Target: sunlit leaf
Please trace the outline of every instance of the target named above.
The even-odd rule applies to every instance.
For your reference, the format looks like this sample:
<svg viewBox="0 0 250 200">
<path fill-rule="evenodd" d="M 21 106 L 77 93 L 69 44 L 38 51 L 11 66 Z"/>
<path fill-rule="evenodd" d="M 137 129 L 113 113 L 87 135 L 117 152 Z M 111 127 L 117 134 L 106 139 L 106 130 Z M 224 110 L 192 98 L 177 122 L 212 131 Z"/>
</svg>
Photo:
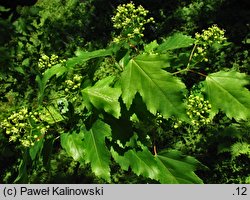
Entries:
<svg viewBox="0 0 250 200">
<path fill-rule="evenodd" d="M 66 66 L 69 68 L 71 68 L 78 64 L 81 64 L 89 60 L 94 58 L 108 56 L 108 55 L 112 55 L 114 51 L 114 47 L 110 47 L 112 48 L 96 50 L 91 52 L 83 51 L 79 50 L 75 52 L 76 56 L 67 60 L 66 62 Z"/>
<path fill-rule="evenodd" d="M 205 90 L 208 96 L 209 101 L 212 106 L 212 111 L 215 116 L 220 110 L 224 112 L 229 118 L 234 118 L 237 120 L 246 120 L 250 118 L 250 93 L 248 89 L 243 86 L 249 84 L 249 80 L 246 74 L 233 71 L 228 72 L 221 71 L 214 73 L 210 74 L 206 77 L 205 84 Z"/>
<path fill-rule="evenodd" d="M 65 150 L 69 156 L 73 157 L 73 159 L 80 162 L 80 163 L 84 163 L 84 142 L 82 141 L 84 137 L 84 136 L 83 132 L 78 133 L 74 132 L 72 133 L 65 133 L 61 134 L 60 138 L 61 140 L 61 145 Z"/>
<path fill-rule="evenodd" d="M 184 35 L 181 33 L 177 33 L 172 36 L 168 37 L 163 43 L 158 46 L 155 52 L 160 53 L 164 53 L 165 51 L 177 49 L 182 48 L 188 47 L 192 45 L 194 45 L 193 44 L 195 40 L 189 36 Z"/>
<path fill-rule="evenodd" d="M 120 114 L 120 104 L 118 100 L 121 94 L 121 92 L 120 88 L 113 88 L 109 86 L 113 81 L 115 77 L 108 77 L 106 78 L 101 80 L 97 82 L 94 86 L 90 87 L 88 87 L 82 90 L 82 94 L 84 102 L 89 109 L 90 109 L 92 105 L 98 109 L 103 109 L 108 113 L 112 115 L 117 118 L 119 118 Z"/>
<path fill-rule="evenodd" d="M 185 108 L 183 101 L 184 96 L 185 86 L 179 79 L 173 76 L 169 73 L 163 70 L 162 68 L 169 66 L 168 57 L 167 55 L 140 55 L 130 60 L 124 71 L 121 76 L 122 98 L 128 109 L 131 105 L 137 91 L 141 96 L 147 107 L 147 108 L 151 113 L 156 114 L 156 112 L 160 112 L 166 119 L 173 115 L 184 119 L 186 115 Z"/>
<path fill-rule="evenodd" d="M 156 40 L 155 40 L 150 43 L 146 45 L 145 44 L 144 51 L 147 53 L 151 53 L 152 52 L 159 46 Z"/>
</svg>

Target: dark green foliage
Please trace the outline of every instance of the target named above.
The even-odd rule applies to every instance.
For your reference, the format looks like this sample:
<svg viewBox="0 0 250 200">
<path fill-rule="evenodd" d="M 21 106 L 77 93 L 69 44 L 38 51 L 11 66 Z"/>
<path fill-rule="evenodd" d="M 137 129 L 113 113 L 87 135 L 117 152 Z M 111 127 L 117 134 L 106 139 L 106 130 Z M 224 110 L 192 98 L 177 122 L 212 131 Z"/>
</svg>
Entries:
<svg viewBox="0 0 250 200">
<path fill-rule="evenodd" d="M 0 182 L 7 183 L 250 183 L 249 169 L 250 153 L 249 132 L 250 128 L 249 55 L 249 37 L 246 26 L 248 14 L 243 6 L 231 7 L 235 1 L 208 0 L 168 1 L 137 1 L 132 4 L 128 1 L 80 0 L 61 1 L 57 0 L 42 0 L 31 6 L 16 7 L 16 17 L 0 18 L 0 69 L 0 175 Z M 236 19 L 236 14 L 232 9 L 237 10 L 242 19 L 234 26 L 224 18 L 231 11 Z M 236 25 L 242 32 L 239 37 L 235 37 Z M 130 3 L 119 7 L 120 11 L 114 11 L 119 4 Z M 0 7 L 0 13 L 12 12 Z M 245 6 L 249 3 L 242 0 Z"/>
</svg>

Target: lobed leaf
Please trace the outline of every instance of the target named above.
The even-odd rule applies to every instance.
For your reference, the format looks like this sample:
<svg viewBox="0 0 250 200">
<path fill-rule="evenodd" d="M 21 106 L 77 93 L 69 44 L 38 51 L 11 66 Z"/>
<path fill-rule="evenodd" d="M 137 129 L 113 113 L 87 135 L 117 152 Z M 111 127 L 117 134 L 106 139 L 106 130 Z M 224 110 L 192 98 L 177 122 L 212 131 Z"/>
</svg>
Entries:
<svg viewBox="0 0 250 200">
<path fill-rule="evenodd" d="M 96 50 L 91 52 L 83 51 L 79 50 L 75 52 L 76 56 L 76 57 L 71 58 L 66 61 L 66 67 L 71 68 L 78 64 L 81 64 L 89 60 L 94 58 L 108 56 L 108 55 L 112 55 L 114 51 L 114 47 L 110 47 L 112 48 Z"/>
<path fill-rule="evenodd" d="M 206 77 L 205 84 L 205 92 L 207 93 L 209 101 L 212 106 L 212 111 L 213 115 L 217 114 L 221 110 L 230 118 L 234 118 L 237 120 L 246 120 L 250 118 L 250 93 L 248 89 L 244 87 L 246 85 L 250 83 L 246 74 L 233 71 L 227 72 L 221 71 L 214 73 L 210 74 Z"/>
<path fill-rule="evenodd" d="M 80 132 L 79 134 L 75 132 L 71 133 L 65 133 L 61 134 L 60 140 L 61 138 L 61 144 L 62 148 L 66 151 L 69 156 L 73 157 L 73 159 L 80 162 L 80 163 L 84 163 L 84 142 L 82 141 L 84 137 L 84 136 L 83 132 Z"/>
<path fill-rule="evenodd" d="M 130 162 L 129 158 L 128 160 L 125 156 L 121 156 L 118 154 L 119 153 L 115 151 L 113 147 L 112 146 L 110 151 L 112 156 L 116 163 L 118 163 L 120 165 L 121 169 L 127 171 L 129 168 Z"/>
<path fill-rule="evenodd" d="M 83 144 L 85 151 L 85 156 L 84 158 L 86 163 L 90 163 L 92 170 L 95 174 L 95 175 L 100 177 L 104 179 L 109 182 L 110 180 L 110 169 L 109 165 L 110 161 L 110 153 L 105 143 L 105 138 L 110 137 L 111 135 L 111 128 L 105 123 L 99 120 L 94 123 L 92 127 L 89 131 L 85 130 L 84 133 L 85 137 L 84 138 Z"/>
<path fill-rule="evenodd" d="M 137 176 L 141 175 L 147 178 L 153 179 L 158 181 L 161 183 L 175 184 L 192 183 L 202 183 L 202 181 L 194 172 L 198 166 L 202 166 L 195 158 L 188 156 L 184 156 L 179 152 L 174 150 L 168 151 L 164 150 L 157 155 L 152 155 L 147 148 L 143 148 L 143 150 L 138 152 L 133 149 L 126 152 L 123 157 L 113 150 L 115 149 L 111 149 L 112 156 L 116 162 L 120 165 L 123 170 L 128 170 L 129 166 Z"/>
<path fill-rule="evenodd" d="M 146 53 L 150 53 L 154 52 L 155 49 L 159 46 L 156 40 L 153 41 L 148 44 L 144 46 L 144 50 Z"/>
<path fill-rule="evenodd" d="M 151 113 L 156 114 L 156 112 L 160 112 L 166 119 L 173 115 L 185 119 L 186 115 L 185 106 L 183 102 L 185 86 L 179 79 L 173 76 L 169 73 L 163 70 L 162 68 L 169 66 L 168 57 L 167 55 L 140 55 L 130 60 L 124 71 L 122 73 L 121 78 L 122 98 L 128 109 L 129 109 L 131 105 L 136 93 L 139 92 L 148 109 Z"/>
<path fill-rule="evenodd" d="M 190 46 L 193 45 L 195 40 L 189 36 L 184 35 L 180 33 L 177 33 L 172 36 L 168 37 L 163 43 L 158 46 L 155 52 L 158 53 L 164 53 L 166 51 L 182 48 L 185 48 Z"/>
<path fill-rule="evenodd" d="M 90 109 L 92 105 L 98 109 L 103 109 L 108 113 L 112 115 L 117 118 L 119 118 L 121 114 L 120 111 L 121 110 L 119 101 L 118 100 L 121 94 L 121 92 L 120 88 L 113 88 L 109 86 L 113 81 L 115 77 L 108 77 L 104 79 L 97 82 L 94 86 L 90 87 L 88 87 L 82 90 L 82 94 L 85 104 L 86 105 L 88 109 Z"/>
<path fill-rule="evenodd" d="M 159 180 L 160 174 L 160 170 L 153 155 L 151 154 L 147 148 L 144 148 L 143 151 L 137 151 L 133 149 L 128 151 L 122 156 L 118 155 L 113 149 L 112 154 L 112 155 L 115 161 L 120 165 L 123 170 L 128 170 L 129 166 L 133 172 L 138 176 L 141 175 L 147 178 L 150 178 L 155 180 Z"/>
<path fill-rule="evenodd" d="M 69 156 L 73 157 L 73 159 L 80 162 L 81 164 L 90 163 L 92 170 L 95 174 L 95 175 L 104 179 L 109 182 L 110 180 L 110 169 L 109 165 L 110 161 L 110 153 L 105 143 L 105 139 L 111 136 L 111 130 L 109 126 L 105 123 L 99 120 L 93 124 L 92 128 L 88 131 L 84 128 L 78 133 L 75 132 L 71 133 L 63 133 L 61 136 L 61 145 L 65 150 Z"/>
<path fill-rule="evenodd" d="M 161 170 L 165 172 L 162 176 L 159 177 L 161 183 L 177 183 L 181 184 L 185 183 L 189 184 L 194 183 L 202 183 L 202 181 L 194 172 L 197 168 L 202 166 L 202 164 L 194 158 L 189 156 L 185 156 L 181 154 L 181 152 L 174 150 L 163 150 L 156 156 L 156 160 Z"/>
</svg>

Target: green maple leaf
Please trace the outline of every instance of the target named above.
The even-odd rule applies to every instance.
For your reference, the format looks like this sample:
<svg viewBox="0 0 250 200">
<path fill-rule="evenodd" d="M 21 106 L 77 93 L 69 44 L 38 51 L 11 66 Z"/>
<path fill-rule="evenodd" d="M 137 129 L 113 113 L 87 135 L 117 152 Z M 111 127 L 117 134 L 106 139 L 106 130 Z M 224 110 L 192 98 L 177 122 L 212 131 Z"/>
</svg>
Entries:
<svg viewBox="0 0 250 200">
<path fill-rule="evenodd" d="M 155 40 L 150 43 L 144 46 L 144 51 L 147 53 L 151 53 L 159 46 L 156 40 Z"/>
<path fill-rule="evenodd" d="M 158 167 L 154 157 L 147 148 L 144 148 L 143 151 L 138 151 L 138 152 L 133 149 L 128 151 L 123 155 L 125 156 L 121 156 L 116 152 L 112 149 L 111 150 L 112 155 L 115 161 L 120 165 L 123 170 L 127 170 L 130 166 L 132 170 L 137 176 L 141 175 L 147 178 L 150 178 L 155 180 L 159 180 L 160 172 L 159 167 Z"/>
<path fill-rule="evenodd" d="M 84 135 L 85 135 L 84 139 L 83 144 L 85 151 L 85 156 L 84 158 L 86 163 L 90 163 L 92 170 L 95 174 L 95 175 L 104 179 L 108 181 L 109 183 L 110 179 L 110 169 L 109 165 L 110 161 L 110 153 L 105 143 L 105 138 L 111 136 L 111 130 L 109 126 L 105 123 L 99 120 L 94 123 L 92 127 L 89 131 L 85 130 L 84 131 Z"/>
<path fill-rule="evenodd" d="M 172 36 L 168 37 L 163 43 L 158 46 L 155 52 L 159 53 L 163 53 L 163 52 L 176 49 L 189 47 L 189 46 L 193 45 L 193 44 L 195 40 L 189 36 L 184 35 L 180 33 L 177 33 Z"/>
<path fill-rule="evenodd" d="M 246 74 L 233 71 L 228 72 L 221 71 L 214 73 L 210 74 L 206 77 L 205 84 L 205 90 L 208 96 L 210 104 L 212 105 L 212 114 L 216 115 L 220 109 L 230 118 L 234 118 L 237 120 L 241 120 L 241 119 L 245 120 L 249 119 L 250 115 L 250 93 L 248 89 L 243 86 L 249 84 Z"/>
<path fill-rule="evenodd" d="M 95 174 L 95 175 L 104 179 L 109 182 L 110 180 L 110 170 L 109 166 L 110 160 L 110 153 L 105 143 L 105 138 L 111 136 L 111 130 L 109 126 L 102 121 L 98 120 L 93 124 L 92 128 L 88 131 L 84 128 L 78 133 L 75 132 L 71 133 L 63 133 L 61 136 L 61 145 L 65 150 L 69 156 L 73 157 L 74 160 L 78 161 L 82 164 L 90 163 L 92 170 Z"/>
<path fill-rule="evenodd" d="M 79 50 L 75 52 L 76 56 L 67 60 L 66 62 L 66 66 L 69 68 L 71 68 L 78 64 L 81 64 L 89 60 L 94 58 L 108 56 L 108 55 L 112 55 L 114 53 L 114 49 L 112 46 L 111 48 L 105 49 L 101 49 L 90 52 Z"/>
<path fill-rule="evenodd" d="M 173 76 L 169 73 L 163 70 L 162 68 L 169 66 L 168 57 L 167 55 L 140 55 L 130 60 L 122 74 L 121 78 L 122 98 L 126 105 L 128 109 L 131 105 L 136 93 L 139 92 L 148 109 L 151 113 L 156 114 L 156 112 L 160 112 L 165 118 L 167 118 L 173 115 L 177 116 L 184 119 L 186 115 L 185 108 L 183 101 L 183 93 L 185 90 L 185 85 L 177 78 Z"/>
<path fill-rule="evenodd" d="M 92 87 L 88 87 L 82 90 L 82 94 L 85 104 L 89 110 L 90 108 L 91 110 L 91 105 L 92 105 L 98 109 L 103 109 L 108 113 L 112 115 L 117 118 L 119 118 L 121 114 L 120 111 L 120 104 L 118 100 L 121 94 L 121 92 L 120 88 L 111 88 L 109 85 L 113 82 L 114 78 L 115 77 L 108 77 L 99 81 L 93 86 Z"/>
<path fill-rule="evenodd" d="M 157 162 L 161 171 L 163 172 L 161 176 L 159 178 L 161 183 L 177 183 L 181 184 L 186 183 L 190 184 L 191 183 L 202 183 L 202 180 L 193 172 L 199 167 L 204 167 L 201 163 L 194 158 L 190 156 L 185 156 L 181 154 L 181 152 L 174 150 L 162 150 L 156 157 Z"/>
<path fill-rule="evenodd" d="M 128 170 L 129 166 L 133 172 L 137 175 L 141 175 L 147 178 L 150 178 L 158 181 L 161 183 L 171 183 L 169 184 L 178 183 L 202 183 L 202 180 L 193 172 L 198 166 L 202 166 L 197 160 L 191 157 L 187 156 L 183 156 L 180 152 L 172 150 L 173 151 L 161 151 L 158 155 L 154 156 L 147 148 L 143 148 L 143 150 L 141 151 L 130 150 L 125 153 L 124 156 L 120 156 L 118 153 L 111 149 L 112 156 L 116 162 L 120 165 L 123 170 Z"/>
<path fill-rule="evenodd" d="M 72 132 L 74 133 L 65 133 L 61 134 L 61 138 L 60 136 L 61 141 L 61 145 L 65 150 L 69 156 L 73 157 L 73 159 L 80 162 L 80 163 L 84 163 L 84 144 L 82 140 L 83 140 L 84 136 L 83 132 L 78 133 Z"/>
</svg>

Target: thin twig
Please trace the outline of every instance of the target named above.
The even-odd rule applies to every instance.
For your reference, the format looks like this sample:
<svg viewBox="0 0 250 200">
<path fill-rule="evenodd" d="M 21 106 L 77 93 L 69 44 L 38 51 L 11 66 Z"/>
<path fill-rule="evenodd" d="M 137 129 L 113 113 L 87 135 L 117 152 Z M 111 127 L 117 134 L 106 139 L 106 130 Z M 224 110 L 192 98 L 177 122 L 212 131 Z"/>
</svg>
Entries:
<svg viewBox="0 0 250 200">
<path fill-rule="evenodd" d="M 186 68 L 173 73 L 171 74 L 173 75 L 178 74 L 182 72 L 187 71 L 198 74 L 202 76 L 206 77 L 206 75 L 202 73 L 194 71 L 190 69 L 189 68 L 190 64 L 194 54 L 194 52 L 196 48 L 197 44 L 195 44 L 192 50 L 189 58 L 188 63 Z M 197 63 L 199 62 L 195 63 L 195 66 Z"/>
<path fill-rule="evenodd" d="M 194 52 L 196 48 L 197 44 L 195 44 L 192 50 L 189 58 L 188 63 L 186 68 L 189 69 L 190 64 L 194 54 Z"/>
<path fill-rule="evenodd" d="M 154 154 L 156 157 L 157 153 L 156 145 L 153 146 Z"/>
<path fill-rule="evenodd" d="M 190 69 L 187 70 L 193 73 L 198 74 L 202 76 L 206 77 L 206 75 L 202 73 L 194 71 Z"/>
<path fill-rule="evenodd" d="M 172 75 L 178 74 L 184 71 L 188 71 L 188 69 L 186 68 L 181 70 L 180 70 L 176 72 L 173 72 Z"/>
</svg>

